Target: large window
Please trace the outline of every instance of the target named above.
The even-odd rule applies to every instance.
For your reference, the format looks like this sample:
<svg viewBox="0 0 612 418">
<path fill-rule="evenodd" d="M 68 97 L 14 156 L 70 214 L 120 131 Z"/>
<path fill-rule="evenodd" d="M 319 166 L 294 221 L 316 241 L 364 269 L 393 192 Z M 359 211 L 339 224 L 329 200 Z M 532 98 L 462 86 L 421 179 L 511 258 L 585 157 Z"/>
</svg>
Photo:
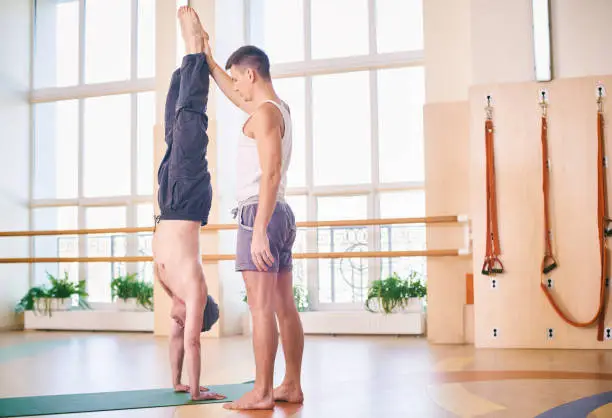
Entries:
<svg viewBox="0 0 612 418">
<path fill-rule="evenodd" d="M 106 228 L 153 225 L 153 129 L 155 121 L 155 0 L 35 0 L 34 70 L 32 100 L 34 129 L 32 161 L 33 179 L 31 200 L 33 228 L 48 230 Z M 151 255 L 151 237 L 149 233 L 139 235 L 109 234 L 39 237 L 34 238 L 34 254 L 38 257 L 86 257 L 140 255 Z M 35 282 L 45 282 L 47 272 L 55 275 L 67 273 L 72 280 L 86 279 L 91 302 L 111 302 L 110 280 L 117 275 L 138 271 L 145 280 L 153 280 L 150 263 L 62 263 L 34 265 Z"/>
<path fill-rule="evenodd" d="M 368 218 L 407 217 L 425 216 L 423 134 L 424 76 L 423 57 L 422 0 L 250 0 L 247 9 L 247 42 L 262 47 L 270 57 L 276 91 L 290 105 L 294 126 L 294 147 L 288 182 L 288 199 L 299 220 L 348 220 Z M 362 306 L 370 282 L 394 272 L 406 277 L 412 269 L 426 274 L 424 258 L 363 259 L 298 260 L 294 274 L 295 279 L 308 287 L 310 300 L 315 309 L 357 308 Z M 324 228 L 299 230 L 295 251 L 346 252 L 381 250 L 421 250 L 426 248 L 424 224 L 374 227 Z"/>
<path fill-rule="evenodd" d="M 424 103 L 422 0 L 244 0 L 244 33 L 232 27 L 232 34 L 269 52 L 277 92 L 290 104 L 294 125 L 294 149 L 289 176 L 289 199 L 298 220 L 348 219 L 415 216 L 425 216 L 422 108 Z M 155 121 L 156 0 L 36 0 L 33 89 L 32 216 L 34 229 L 59 229 L 149 226 L 153 220 L 153 125 Z M 295 269 L 296 280 L 307 286 L 314 309 L 362 307 L 369 282 L 393 272 L 406 276 L 412 268 L 425 274 L 425 259 L 350 259 L 298 260 Z M 300 229 L 295 252 L 319 251 L 408 250 L 425 248 L 425 225 Z M 151 254 L 151 234 L 36 237 L 34 256 L 111 256 Z M 35 281 L 45 280 L 45 271 L 87 281 L 92 302 L 110 301 L 109 282 L 114 275 L 140 271 L 147 280 L 153 279 L 150 263 L 73 263 L 35 266 Z M 185 52 L 177 29 L 176 60 L 178 64 Z M 218 9 L 229 9 L 232 4 L 218 2 Z M 178 7 L 188 0 L 169 0 Z M 227 37 L 222 42 L 228 44 L 238 40 Z"/>
</svg>

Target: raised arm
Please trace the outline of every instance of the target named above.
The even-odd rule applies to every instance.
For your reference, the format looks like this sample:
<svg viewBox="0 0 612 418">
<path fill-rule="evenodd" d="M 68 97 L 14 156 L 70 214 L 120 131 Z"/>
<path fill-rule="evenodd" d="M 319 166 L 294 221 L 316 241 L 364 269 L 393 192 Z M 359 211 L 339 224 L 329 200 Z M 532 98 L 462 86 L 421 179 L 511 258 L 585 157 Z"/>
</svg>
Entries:
<svg viewBox="0 0 612 418">
<path fill-rule="evenodd" d="M 190 282 L 186 294 L 189 295 L 185 302 L 186 312 L 186 316 L 184 336 L 184 343 L 189 373 L 189 385 L 192 399 L 196 400 L 200 399 L 199 381 L 201 372 L 201 351 L 200 336 L 203 320 L 203 313 L 206 300 L 203 293 L 202 285 L 194 282 Z"/>
<path fill-rule="evenodd" d="M 189 387 L 181 383 L 181 379 L 184 355 L 184 330 L 183 325 L 173 318 L 171 322 L 171 328 L 169 345 L 170 347 L 170 359 L 173 383 L 174 391 L 189 392 Z"/>
<path fill-rule="evenodd" d="M 254 105 L 247 102 L 242 99 L 237 91 L 235 91 L 233 81 L 229 75 L 217 64 L 213 57 L 207 34 L 205 34 L 204 41 L 204 52 L 206 56 L 207 63 L 210 69 L 211 76 L 225 96 L 235 105 L 248 114 L 253 113 L 255 109 Z"/>
</svg>

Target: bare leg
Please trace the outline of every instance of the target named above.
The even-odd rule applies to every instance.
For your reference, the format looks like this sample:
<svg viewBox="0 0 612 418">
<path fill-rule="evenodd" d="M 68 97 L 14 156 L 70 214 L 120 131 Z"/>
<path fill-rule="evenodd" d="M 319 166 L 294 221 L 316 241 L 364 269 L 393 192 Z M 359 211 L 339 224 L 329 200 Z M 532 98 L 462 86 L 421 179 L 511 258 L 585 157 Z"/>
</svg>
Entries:
<svg viewBox="0 0 612 418">
<path fill-rule="evenodd" d="M 275 293 L 275 306 L 280 328 L 280 334 L 285 360 L 286 368 L 284 380 L 280 386 L 274 389 L 274 399 L 278 401 L 283 401 L 293 403 L 302 403 L 304 398 L 301 386 L 301 370 L 304 345 L 304 335 L 301 320 L 294 301 L 293 292 L 292 271 L 284 271 L 279 273 Z"/>
<path fill-rule="evenodd" d="M 204 48 L 204 43 L 203 38 L 205 34 L 198 17 L 197 13 L 189 6 L 181 6 L 177 12 L 177 16 L 180 22 L 182 35 L 185 42 L 186 50 L 187 54 L 191 54 L 202 53 Z"/>
<path fill-rule="evenodd" d="M 244 271 L 243 275 L 247 291 L 247 297 L 253 321 L 253 345 L 256 367 L 256 377 L 253 391 L 246 394 L 241 398 L 234 402 L 223 406 L 227 409 L 274 409 L 273 386 L 274 363 L 278 346 L 278 331 L 276 325 L 276 321 L 274 304 L 275 300 L 274 295 L 276 284 L 277 274 L 253 271 Z"/>
<path fill-rule="evenodd" d="M 160 166 L 160 191 L 159 200 L 162 220 L 155 230 L 153 241 L 153 252 L 157 275 L 163 288 L 174 301 L 171 315 L 174 319 L 171 346 L 171 357 L 174 385 L 184 389 L 188 387 L 192 400 L 213 399 L 223 399 L 222 395 L 201 392 L 199 382 L 201 370 L 201 354 L 200 335 L 203 323 L 203 315 L 207 300 L 207 288 L 202 268 L 199 237 L 201 222 L 208 214 L 203 212 L 199 220 L 191 215 L 189 209 L 181 211 L 175 209 L 162 194 L 162 190 L 181 184 L 188 190 L 194 190 L 194 181 L 209 186 L 206 180 L 206 165 L 191 161 L 179 152 L 170 153 L 170 147 L 162 164 L 168 163 L 168 167 Z M 177 110 L 177 119 L 184 119 L 167 132 L 172 135 L 167 141 L 170 146 L 174 141 L 178 146 L 187 147 L 196 142 L 201 149 L 200 140 L 206 137 L 202 129 L 201 118 L 185 118 L 185 113 L 204 113 L 208 90 L 208 83 L 198 79 L 198 68 L 204 68 L 204 58 L 195 55 L 203 51 L 203 31 L 196 13 L 189 7 L 181 7 L 177 14 L 188 54 L 184 59 L 182 67 L 185 77 L 174 74 L 166 105 L 166 116 L 174 110 L 172 104 L 180 104 L 181 110 Z M 184 175 L 174 177 L 172 185 L 168 184 L 168 169 L 173 164 L 179 168 L 204 175 L 197 177 Z M 189 385 L 183 385 L 180 381 L 183 358 L 187 361 L 189 376 Z M 185 202 L 172 201 L 177 207 L 184 208 L 188 202 L 207 198 L 191 194 Z M 178 87 L 178 97 L 174 98 Z"/>
</svg>

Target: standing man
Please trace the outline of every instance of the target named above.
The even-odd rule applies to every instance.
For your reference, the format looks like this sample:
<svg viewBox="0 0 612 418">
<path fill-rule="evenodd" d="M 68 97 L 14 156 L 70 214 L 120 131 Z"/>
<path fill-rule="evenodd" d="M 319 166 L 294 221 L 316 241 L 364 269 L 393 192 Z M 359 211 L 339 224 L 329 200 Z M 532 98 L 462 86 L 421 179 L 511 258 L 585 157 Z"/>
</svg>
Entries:
<svg viewBox="0 0 612 418">
<path fill-rule="evenodd" d="M 170 348 L 170 360 L 175 391 L 190 392 L 192 400 L 224 399 L 225 396 L 210 392 L 199 385 L 201 362 L 200 333 L 208 330 L 218 320 L 218 307 L 208 294 L 202 266 L 199 238 L 201 226 L 207 223 L 211 205 L 212 191 L 206 156 L 208 141 L 206 131 L 208 123 L 206 109 L 209 84 L 209 69 L 203 51 L 203 32 L 198 17 L 190 7 L 180 7 L 178 15 L 187 53 L 183 59 L 181 67 L 173 73 L 166 100 L 165 119 L 165 139 L 168 147 L 159 168 L 158 177 L 159 186 L 158 201 L 161 213 L 156 226 L 153 239 L 154 268 L 161 285 L 172 300 Z M 181 383 L 183 359 L 186 354 L 189 376 L 189 386 Z"/>
<path fill-rule="evenodd" d="M 253 340 L 256 368 L 254 389 L 235 402 L 224 405 L 228 409 L 272 409 L 276 400 L 302 404 L 301 373 L 304 339 L 301 321 L 293 298 L 292 249 L 296 235 L 296 226 L 293 211 L 284 199 L 292 147 L 292 125 L 289 107 L 277 95 L 272 84 L 269 59 L 263 51 L 253 46 L 243 46 L 231 55 L 224 68 L 231 73 L 231 78 L 213 59 L 207 34 L 204 35 L 204 49 L 212 78 L 228 99 L 251 116 L 242 127 L 238 143 L 237 178 L 237 192 L 238 208 L 235 213 L 239 223 L 237 239 L 236 270 L 242 272 L 247 292 L 247 298 L 253 321 Z M 286 364 L 285 376 L 281 386 L 273 388 L 274 364 L 278 343 L 277 316 Z"/>
</svg>

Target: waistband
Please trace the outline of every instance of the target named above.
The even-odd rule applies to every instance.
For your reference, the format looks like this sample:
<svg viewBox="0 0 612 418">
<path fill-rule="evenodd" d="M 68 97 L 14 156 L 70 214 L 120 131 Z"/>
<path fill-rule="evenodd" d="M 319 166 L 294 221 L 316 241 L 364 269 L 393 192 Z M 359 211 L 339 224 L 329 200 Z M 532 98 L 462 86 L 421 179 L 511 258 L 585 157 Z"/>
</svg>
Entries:
<svg viewBox="0 0 612 418">
<path fill-rule="evenodd" d="M 243 200 L 239 202 L 238 202 L 237 206 L 231 209 L 231 212 L 234 219 L 235 219 L 245 206 L 256 204 L 259 202 L 259 196 L 256 195 Z M 277 196 L 276 203 L 286 203 L 284 197 L 282 196 Z"/>
</svg>

